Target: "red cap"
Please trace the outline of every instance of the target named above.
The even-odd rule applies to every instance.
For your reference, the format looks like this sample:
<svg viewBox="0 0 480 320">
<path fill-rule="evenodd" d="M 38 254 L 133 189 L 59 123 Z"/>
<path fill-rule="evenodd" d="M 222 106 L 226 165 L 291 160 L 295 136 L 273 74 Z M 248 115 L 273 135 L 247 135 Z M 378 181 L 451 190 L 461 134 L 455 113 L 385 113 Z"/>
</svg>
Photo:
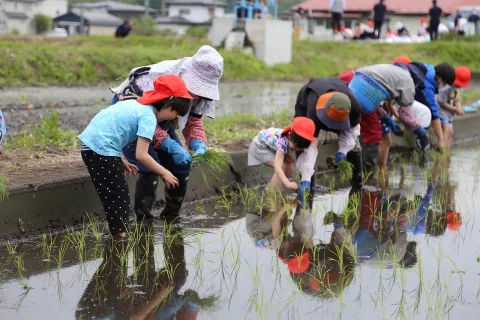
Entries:
<svg viewBox="0 0 480 320">
<path fill-rule="evenodd" d="M 287 127 L 282 131 L 282 135 L 286 135 L 292 131 L 292 128 L 296 134 L 301 137 L 309 141 L 313 141 L 314 137 L 315 130 L 315 126 L 314 121 L 310 119 L 305 117 L 295 117 L 293 120 L 293 124 Z"/>
<path fill-rule="evenodd" d="M 137 102 L 144 105 L 150 105 L 157 102 L 161 101 L 167 98 L 174 97 L 179 97 L 189 99 L 194 99 L 190 95 L 183 80 L 176 75 L 171 74 L 167 74 L 159 77 L 155 79 L 153 83 L 155 89 L 144 92 L 143 96 L 137 99 Z"/>
<path fill-rule="evenodd" d="M 308 252 L 304 252 L 301 256 L 296 256 L 288 260 L 287 265 L 290 272 L 296 274 L 303 273 L 307 271 L 309 267 L 310 261 Z"/>
<path fill-rule="evenodd" d="M 423 17 L 421 18 L 420 19 L 420 24 L 424 24 L 425 22 L 426 21 L 424 17 Z"/>
<path fill-rule="evenodd" d="M 467 87 L 471 78 L 471 72 L 469 68 L 465 66 L 459 66 L 455 71 L 455 82 L 454 82 L 457 87 L 463 88 Z"/>
<path fill-rule="evenodd" d="M 400 56 L 398 57 L 391 63 L 394 64 L 398 62 L 402 63 L 402 64 L 406 65 L 410 64 L 411 61 L 408 57 L 404 56 Z"/>
<path fill-rule="evenodd" d="M 446 216 L 447 226 L 449 230 L 454 231 L 458 231 L 462 223 L 462 221 L 461 216 L 459 212 L 449 211 L 447 211 Z"/>
<path fill-rule="evenodd" d="M 339 77 L 339 79 L 349 84 L 355 75 L 355 74 L 354 70 L 348 70 L 350 71 L 343 72 Z"/>
</svg>

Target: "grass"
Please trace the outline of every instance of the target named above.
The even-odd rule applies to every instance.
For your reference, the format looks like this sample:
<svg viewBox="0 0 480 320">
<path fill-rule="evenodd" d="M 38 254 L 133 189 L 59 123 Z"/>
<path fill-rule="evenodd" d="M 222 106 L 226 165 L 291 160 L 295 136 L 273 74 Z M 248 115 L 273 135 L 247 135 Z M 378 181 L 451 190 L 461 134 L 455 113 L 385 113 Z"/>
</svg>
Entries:
<svg viewBox="0 0 480 320">
<path fill-rule="evenodd" d="M 156 63 L 163 60 L 174 59 L 193 55 L 201 45 L 208 43 L 206 39 L 190 36 L 180 38 L 168 37 L 151 37 L 131 36 L 120 41 L 110 36 L 74 37 L 64 39 L 56 39 L 13 37 L 6 37 L 0 40 L 0 86 L 15 86 L 82 85 L 98 83 L 109 83 L 128 72 L 134 67 Z M 265 63 L 238 49 L 230 51 L 218 50 L 224 58 L 225 66 L 223 80 L 305 80 L 313 77 L 334 76 L 346 70 L 374 63 L 390 63 L 400 52 L 414 60 L 431 63 L 448 62 L 455 66 L 466 65 L 473 71 L 480 71 L 480 52 L 478 43 L 470 41 L 456 41 L 454 45 L 449 41 L 441 41 L 425 44 L 373 44 L 375 43 L 294 41 L 292 62 L 269 67 Z"/>
<path fill-rule="evenodd" d="M 41 117 L 40 123 L 32 125 L 29 129 L 18 135 L 6 140 L 5 145 L 5 151 L 39 148 L 44 149 L 52 148 L 65 149 L 72 149 L 78 146 L 78 142 L 77 135 L 74 131 L 66 129 L 60 126 L 58 114 L 56 111 L 50 111 Z M 1 189 L 1 180 L 0 182 L 0 191 Z"/>
<path fill-rule="evenodd" d="M 0 202 L 1 202 L 6 198 L 8 197 L 9 192 L 6 185 L 7 181 L 7 178 L 4 176 L 0 175 Z"/>
<path fill-rule="evenodd" d="M 204 121 L 204 127 L 209 141 L 215 144 L 221 144 L 233 140 L 250 139 L 256 136 L 260 130 L 271 127 L 283 128 L 290 124 L 293 118 L 293 113 L 289 110 L 286 109 L 281 111 L 259 116 L 252 113 L 238 113 L 226 115 L 213 120 L 208 120 Z"/>
</svg>

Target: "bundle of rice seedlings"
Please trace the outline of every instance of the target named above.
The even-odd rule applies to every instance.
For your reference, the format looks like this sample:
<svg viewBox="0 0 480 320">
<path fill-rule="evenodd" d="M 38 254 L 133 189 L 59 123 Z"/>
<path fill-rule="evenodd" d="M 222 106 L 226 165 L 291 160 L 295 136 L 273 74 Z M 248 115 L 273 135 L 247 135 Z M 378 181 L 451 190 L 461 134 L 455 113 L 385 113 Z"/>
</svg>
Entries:
<svg viewBox="0 0 480 320">
<path fill-rule="evenodd" d="M 233 160 L 231 155 L 226 151 L 222 149 L 216 148 L 209 148 L 205 154 L 199 155 L 192 158 L 192 166 L 200 170 L 203 176 L 205 183 L 207 183 L 207 179 L 205 174 L 204 174 L 202 166 L 206 166 L 209 170 L 214 176 L 225 172 L 227 167 L 233 164 Z"/>
<path fill-rule="evenodd" d="M 215 173 L 223 173 L 227 167 L 233 163 L 232 157 L 229 153 L 222 149 L 214 148 L 210 148 L 204 154 L 196 156 L 192 158 L 192 165 L 197 167 L 202 164 L 208 166 L 211 171 Z"/>
<path fill-rule="evenodd" d="M 353 176 L 353 172 L 354 166 L 349 162 L 345 160 L 343 160 L 336 163 L 339 169 L 340 173 L 340 181 L 343 183 L 351 180 Z"/>
<path fill-rule="evenodd" d="M 0 175 L 0 202 L 4 200 L 7 196 L 8 198 L 8 190 L 6 185 L 7 181 L 7 178 L 3 176 Z"/>
</svg>

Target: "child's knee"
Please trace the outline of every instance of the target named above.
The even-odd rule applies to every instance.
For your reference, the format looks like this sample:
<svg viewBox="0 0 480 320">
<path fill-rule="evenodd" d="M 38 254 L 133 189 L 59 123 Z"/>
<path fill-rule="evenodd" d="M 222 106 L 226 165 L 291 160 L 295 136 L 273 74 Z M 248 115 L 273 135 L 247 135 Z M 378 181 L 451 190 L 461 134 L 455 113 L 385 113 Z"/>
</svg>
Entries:
<svg viewBox="0 0 480 320">
<path fill-rule="evenodd" d="M 294 164 L 284 164 L 284 169 L 285 175 L 289 178 L 293 177 L 295 173 L 296 170 Z"/>
</svg>

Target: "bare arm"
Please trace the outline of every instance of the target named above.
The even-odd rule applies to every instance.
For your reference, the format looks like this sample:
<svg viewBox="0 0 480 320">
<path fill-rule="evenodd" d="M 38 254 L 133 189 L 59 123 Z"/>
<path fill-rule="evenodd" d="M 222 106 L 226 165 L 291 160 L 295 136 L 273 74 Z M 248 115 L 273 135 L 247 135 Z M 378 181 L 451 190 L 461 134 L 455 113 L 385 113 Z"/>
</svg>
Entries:
<svg viewBox="0 0 480 320">
<path fill-rule="evenodd" d="M 392 99 L 388 99 L 385 105 L 387 111 L 393 115 L 398 119 L 399 117 L 399 115 L 397 111 L 393 106 L 393 101 Z"/>
<path fill-rule="evenodd" d="M 457 107 L 454 106 L 445 102 L 439 102 L 440 107 L 449 111 L 455 112 L 457 111 Z"/>
<path fill-rule="evenodd" d="M 290 182 L 288 178 L 286 176 L 284 172 L 283 167 L 285 155 L 281 150 L 277 150 L 276 153 L 274 164 L 274 170 L 277 175 L 282 182 L 286 187 L 289 187 Z"/>
<path fill-rule="evenodd" d="M 148 153 L 148 149 L 151 141 L 143 137 L 138 137 L 136 151 L 136 157 L 137 161 L 143 165 L 147 169 L 162 177 L 162 178 L 169 187 L 173 187 L 178 186 L 178 179 L 172 175 L 172 173 L 156 162 Z"/>
<path fill-rule="evenodd" d="M 141 320 L 146 319 L 146 318 L 151 312 L 155 310 L 160 303 L 166 299 L 173 290 L 175 288 L 171 285 L 167 287 L 162 289 L 159 293 L 154 295 L 146 304 L 144 304 L 140 310 L 135 310 L 130 317 L 131 320 Z"/>
</svg>

